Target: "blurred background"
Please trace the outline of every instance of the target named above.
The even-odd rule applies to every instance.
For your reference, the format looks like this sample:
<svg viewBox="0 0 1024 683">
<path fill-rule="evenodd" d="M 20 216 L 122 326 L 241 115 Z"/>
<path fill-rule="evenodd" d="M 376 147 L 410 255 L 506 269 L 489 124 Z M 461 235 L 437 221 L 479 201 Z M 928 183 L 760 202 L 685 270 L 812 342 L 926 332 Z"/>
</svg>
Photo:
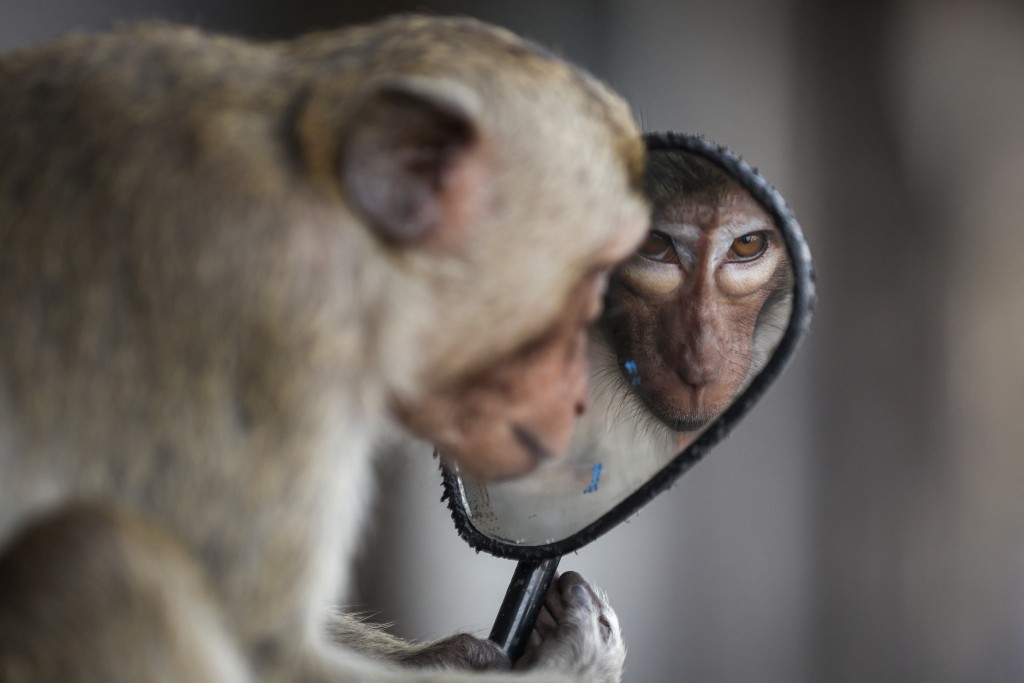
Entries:
<svg viewBox="0 0 1024 683">
<path fill-rule="evenodd" d="M 818 266 L 820 303 L 810 338 L 788 372 L 728 441 L 631 521 L 561 562 L 608 590 L 629 646 L 626 681 L 777 682 L 1024 681 L 1024 458 L 1018 452 L 1024 437 L 1024 153 L 1024 6 L 1017 0 L 676 0 L 368 2 L 329 0 L 0 0 L 0 50 L 7 50 L 72 29 L 104 27 L 117 20 L 161 17 L 259 37 L 279 37 L 409 10 L 473 14 L 530 36 L 597 74 L 630 98 L 646 129 L 702 133 L 738 151 L 784 193 L 803 224 Z M 399 635 L 428 640 L 460 629 L 487 635 L 514 564 L 474 553 L 457 538 L 443 504 L 435 462 L 423 452 L 387 458 L 382 465 L 377 520 L 365 541 L 359 578 L 346 602 L 390 623 Z"/>
</svg>

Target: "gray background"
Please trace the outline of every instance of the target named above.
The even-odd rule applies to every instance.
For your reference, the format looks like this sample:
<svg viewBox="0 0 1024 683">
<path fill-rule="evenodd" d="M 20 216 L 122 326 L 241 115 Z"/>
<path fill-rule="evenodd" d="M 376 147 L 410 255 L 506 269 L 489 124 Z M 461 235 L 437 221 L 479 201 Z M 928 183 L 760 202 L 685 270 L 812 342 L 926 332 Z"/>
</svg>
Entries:
<svg viewBox="0 0 1024 683">
<path fill-rule="evenodd" d="M 0 0 L 0 49 L 6 50 L 74 28 L 102 27 L 117 19 L 163 17 L 258 36 L 278 36 L 409 9 L 471 13 L 526 33 L 592 70 L 630 98 L 648 130 L 672 129 L 703 133 L 740 151 L 788 196 L 806 230 L 819 267 L 821 300 L 812 336 L 788 374 L 726 443 L 632 521 L 562 562 L 607 588 L 622 622 L 629 649 L 628 682 L 1024 681 L 1024 462 L 1018 452 L 1024 430 L 1024 357 L 1019 351 L 1024 312 L 1024 9 L 1016 0 L 838 0 L 576 1 L 370 3 L 311 0 Z M 435 464 L 422 452 L 384 461 L 376 526 L 367 536 L 358 582 L 348 602 L 394 624 L 395 633 L 429 639 L 462 628 L 486 634 L 512 570 L 512 563 L 475 554 L 458 540 L 440 503 Z"/>
</svg>

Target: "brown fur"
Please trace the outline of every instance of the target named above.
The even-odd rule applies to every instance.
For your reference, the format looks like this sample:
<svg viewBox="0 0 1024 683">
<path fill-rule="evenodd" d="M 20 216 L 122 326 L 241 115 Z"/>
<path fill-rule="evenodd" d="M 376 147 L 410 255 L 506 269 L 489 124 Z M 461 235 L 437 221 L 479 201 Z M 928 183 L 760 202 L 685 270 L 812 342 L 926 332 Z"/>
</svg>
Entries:
<svg viewBox="0 0 1024 683">
<path fill-rule="evenodd" d="M 167 25 L 128 27 L 104 34 L 70 36 L 0 58 L 0 537 L 3 570 L 19 578 L 0 584 L 0 633 L 18 633 L 2 652 L 0 671 L 10 680 L 409 680 L 411 676 L 325 643 L 326 610 L 342 585 L 365 505 L 371 445 L 399 417 L 425 438 L 439 440 L 451 425 L 412 417 L 429 412 L 463 425 L 468 397 L 517 366 L 516 382 L 547 384 L 551 391 L 499 391 L 507 409 L 455 439 L 452 455 L 465 467 L 510 474 L 531 466 L 532 456 L 512 435 L 524 423 L 539 442 L 557 444 L 570 420 L 547 425 L 548 412 L 577 413 L 577 346 L 603 271 L 628 253 L 645 230 L 646 207 L 637 193 L 644 152 L 627 107 L 596 81 L 501 30 L 469 20 L 408 17 L 284 43 L 258 44 Z M 547 681 L 606 669 L 621 653 L 606 642 L 574 643 L 570 632 L 546 642 Z M 591 599 L 567 611 L 566 623 L 596 621 L 608 607 Z M 563 372 L 536 371 L 536 350 L 565 349 Z M 198 644 L 178 635 L 194 622 L 210 636 Z M 554 396 L 533 408 L 516 403 L 522 395 Z M 590 653 L 584 662 L 563 657 L 568 647 Z M 66 551 L 70 568 L 50 572 Z M 59 609 L 36 616 L 49 599 Z"/>
</svg>

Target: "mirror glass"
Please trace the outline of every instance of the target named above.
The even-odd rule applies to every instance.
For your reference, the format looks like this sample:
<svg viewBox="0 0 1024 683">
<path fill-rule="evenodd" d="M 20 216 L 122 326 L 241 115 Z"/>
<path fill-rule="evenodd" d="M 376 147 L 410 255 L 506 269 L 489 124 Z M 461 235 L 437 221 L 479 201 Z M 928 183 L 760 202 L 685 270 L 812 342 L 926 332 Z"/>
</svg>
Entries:
<svg viewBox="0 0 1024 683">
<path fill-rule="evenodd" d="M 473 546 L 499 555 L 526 557 L 515 549 L 550 548 L 552 556 L 572 550 L 627 516 L 677 476 L 727 430 L 726 412 L 738 419 L 752 401 L 749 388 L 775 358 L 787 331 L 796 336 L 805 327 L 812 293 L 809 258 L 794 220 L 774 190 L 733 154 L 701 138 L 668 134 L 648 137 L 650 151 L 646 183 L 653 210 L 651 231 L 637 253 L 619 267 L 609 285 L 604 315 L 591 332 L 590 403 L 566 455 L 547 461 L 526 477 L 502 482 L 477 481 L 453 469 L 446 472 L 446 491 L 460 532 Z"/>
</svg>

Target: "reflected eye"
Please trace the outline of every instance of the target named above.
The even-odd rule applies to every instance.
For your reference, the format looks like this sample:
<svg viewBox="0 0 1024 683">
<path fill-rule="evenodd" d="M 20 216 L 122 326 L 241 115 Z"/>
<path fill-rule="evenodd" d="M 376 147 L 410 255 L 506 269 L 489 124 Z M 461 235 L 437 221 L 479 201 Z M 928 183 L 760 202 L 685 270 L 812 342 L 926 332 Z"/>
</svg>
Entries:
<svg viewBox="0 0 1024 683">
<path fill-rule="evenodd" d="M 764 253 L 768 245 L 767 233 L 763 231 L 746 234 L 734 240 L 731 246 L 729 254 L 731 260 L 740 261 L 752 260 Z"/>
<path fill-rule="evenodd" d="M 674 253 L 672 246 L 672 240 L 666 234 L 652 230 L 637 251 L 642 256 L 649 259 L 659 261 L 667 261 L 671 260 Z"/>
</svg>

